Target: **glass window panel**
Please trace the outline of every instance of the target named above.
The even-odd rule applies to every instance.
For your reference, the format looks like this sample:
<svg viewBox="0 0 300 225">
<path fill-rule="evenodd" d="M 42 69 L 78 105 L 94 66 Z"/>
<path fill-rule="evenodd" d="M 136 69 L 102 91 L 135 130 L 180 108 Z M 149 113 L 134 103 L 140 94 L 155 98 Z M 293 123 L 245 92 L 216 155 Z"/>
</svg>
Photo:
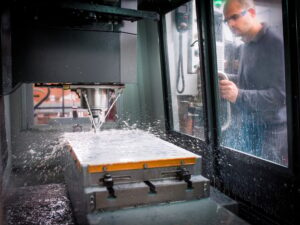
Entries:
<svg viewBox="0 0 300 225">
<path fill-rule="evenodd" d="M 221 145 L 245 153 L 286 166 L 288 165 L 287 125 L 286 104 L 285 73 L 282 16 L 282 5 L 281 0 L 263 1 L 264 0 L 256 1 L 246 0 L 242 1 L 230 0 L 224 5 L 215 4 L 214 9 L 215 13 L 215 25 L 217 56 L 217 65 L 219 72 L 219 76 L 220 110 L 219 119 L 222 129 Z"/>
<path fill-rule="evenodd" d="M 166 39 L 168 62 L 169 81 L 171 102 L 172 124 L 174 130 L 185 134 L 199 138 L 204 139 L 204 128 L 202 92 L 201 77 L 201 72 L 199 60 L 199 48 L 198 41 L 197 22 L 195 6 L 195 1 L 191 1 L 166 14 Z"/>
</svg>

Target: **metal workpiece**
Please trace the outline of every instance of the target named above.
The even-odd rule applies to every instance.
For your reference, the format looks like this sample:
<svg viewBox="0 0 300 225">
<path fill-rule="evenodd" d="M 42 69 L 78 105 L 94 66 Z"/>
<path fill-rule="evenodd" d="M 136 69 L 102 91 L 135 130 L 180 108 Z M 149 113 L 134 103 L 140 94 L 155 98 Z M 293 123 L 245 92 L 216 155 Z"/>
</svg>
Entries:
<svg viewBox="0 0 300 225">
<path fill-rule="evenodd" d="M 69 150 L 73 158 L 77 163 L 77 167 L 84 171 L 84 188 L 93 185 L 99 185 L 105 174 L 109 173 L 113 178 L 115 183 L 123 183 L 134 182 L 157 179 L 176 178 L 179 170 L 186 169 L 191 175 L 199 175 L 201 172 L 201 157 L 197 155 L 165 141 L 149 133 L 139 130 L 130 131 L 128 130 L 108 130 L 95 134 L 91 132 L 74 134 L 75 133 L 66 134 L 65 137 L 69 144 Z"/>
<path fill-rule="evenodd" d="M 121 184 L 130 182 L 134 182 L 150 180 L 157 179 L 166 179 L 168 178 L 175 179 L 177 178 L 177 174 L 182 168 L 186 168 L 191 174 L 196 175 L 200 175 L 201 171 L 201 159 L 197 159 L 197 161 L 195 165 L 190 165 L 179 167 L 168 167 L 144 169 L 136 170 L 132 170 L 118 171 L 110 172 L 115 184 Z M 85 186 L 90 185 L 98 185 L 102 183 L 105 172 L 101 173 L 87 173 L 85 179 L 86 179 Z"/>
<path fill-rule="evenodd" d="M 83 174 L 84 183 L 82 184 L 85 188 L 91 185 L 99 185 L 106 174 L 110 174 L 116 184 L 121 183 L 135 182 L 149 180 L 171 178 L 175 179 L 178 175 L 179 170 L 187 170 L 192 175 L 199 175 L 201 172 L 201 157 L 197 155 L 165 141 L 147 132 L 139 130 L 107 130 L 96 134 L 92 132 L 80 133 L 73 133 L 65 134 L 65 138 L 67 142 L 68 152 L 75 163 L 78 172 Z"/>
<path fill-rule="evenodd" d="M 179 147 L 161 139 L 150 133 L 140 130 L 107 130 L 97 134 L 90 132 L 80 133 L 66 133 L 65 138 L 69 143 L 73 151 L 82 165 L 88 165 L 89 173 L 93 173 L 104 172 L 141 169 L 145 169 L 145 164 L 147 164 L 147 168 L 155 168 L 175 166 L 194 165 L 200 156 Z"/>
<path fill-rule="evenodd" d="M 67 149 L 66 157 L 68 157 L 65 175 L 70 198 L 72 203 L 77 221 L 81 224 L 87 224 L 87 215 L 102 211 L 121 210 L 125 208 L 171 202 L 192 200 L 204 198 L 209 196 L 209 180 L 201 176 L 201 157 L 188 151 L 163 140 L 150 133 L 140 130 L 105 130 L 95 134 L 94 132 L 70 133 L 66 133 L 65 137 Z"/>
</svg>

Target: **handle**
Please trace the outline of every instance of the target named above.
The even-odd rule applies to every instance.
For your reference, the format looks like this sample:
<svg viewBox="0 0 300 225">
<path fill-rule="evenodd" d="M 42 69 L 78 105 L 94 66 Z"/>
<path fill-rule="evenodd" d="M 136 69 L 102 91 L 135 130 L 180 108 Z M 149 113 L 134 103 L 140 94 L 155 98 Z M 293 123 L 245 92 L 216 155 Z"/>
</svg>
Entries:
<svg viewBox="0 0 300 225">
<path fill-rule="evenodd" d="M 221 126 L 221 130 L 222 132 L 229 128 L 229 127 L 231 123 L 232 118 L 231 117 L 231 108 L 230 103 L 231 102 L 227 101 L 227 115 L 226 122 Z M 218 75 L 219 79 L 222 79 L 229 80 L 228 76 L 223 72 L 219 71 L 218 70 Z"/>
</svg>

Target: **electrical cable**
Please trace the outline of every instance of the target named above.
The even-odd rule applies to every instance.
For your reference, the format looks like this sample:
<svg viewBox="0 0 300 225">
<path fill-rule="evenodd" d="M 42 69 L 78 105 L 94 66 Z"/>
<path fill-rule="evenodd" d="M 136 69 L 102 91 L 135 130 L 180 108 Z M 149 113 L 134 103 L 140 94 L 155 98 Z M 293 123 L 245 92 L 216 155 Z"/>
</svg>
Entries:
<svg viewBox="0 0 300 225">
<path fill-rule="evenodd" d="M 0 93 L 0 96 L 6 96 L 11 94 L 15 92 L 22 84 L 21 82 L 17 83 L 10 91 L 6 92 Z"/>
<path fill-rule="evenodd" d="M 183 64 L 182 47 L 182 34 L 180 31 L 179 36 L 179 55 L 177 69 L 176 86 L 177 92 L 181 94 L 182 93 L 184 92 L 185 88 L 185 82 L 184 75 Z M 181 84 L 181 88 L 179 88 L 180 80 L 180 78 L 182 82 Z"/>
<path fill-rule="evenodd" d="M 48 86 L 47 90 L 47 94 L 35 105 L 34 106 L 34 110 L 37 109 L 38 109 L 38 108 L 43 102 L 49 98 L 50 94 L 50 89 Z"/>
</svg>

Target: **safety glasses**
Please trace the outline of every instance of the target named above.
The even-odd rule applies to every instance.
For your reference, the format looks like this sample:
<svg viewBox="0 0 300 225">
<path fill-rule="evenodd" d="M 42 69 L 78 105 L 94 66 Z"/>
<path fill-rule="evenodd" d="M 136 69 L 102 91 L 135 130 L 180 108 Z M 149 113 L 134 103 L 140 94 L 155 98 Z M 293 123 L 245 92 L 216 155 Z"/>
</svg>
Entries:
<svg viewBox="0 0 300 225">
<path fill-rule="evenodd" d="M 245 16 L 248 10 L 247 8 L 245 11 L 244 9 L 241 13 L 237 14 L 233 14 L 233 15 L 229 17 L 224 19 L 223 22 L 227 24 L 228 24 L 230 20 L 231 20 L 235 21 L 244 16 Z"/>
</svg>

